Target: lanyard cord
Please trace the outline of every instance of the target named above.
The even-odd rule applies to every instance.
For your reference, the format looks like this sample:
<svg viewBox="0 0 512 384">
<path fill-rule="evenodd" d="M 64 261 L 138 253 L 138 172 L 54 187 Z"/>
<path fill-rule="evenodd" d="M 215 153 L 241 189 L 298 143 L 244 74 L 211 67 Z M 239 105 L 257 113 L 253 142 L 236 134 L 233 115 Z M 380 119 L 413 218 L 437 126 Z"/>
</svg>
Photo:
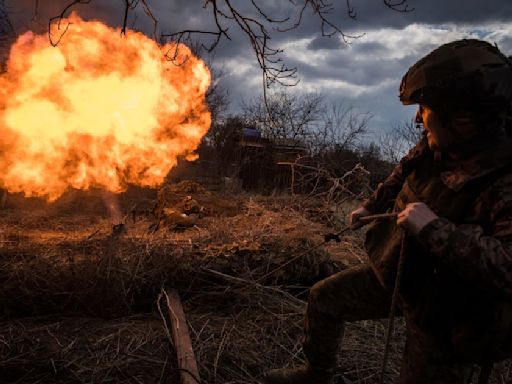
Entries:
<svg viewBox="0 0 512 384">
<path fill-rule="evenodd" d="M 386 337 L 385 345 L 380 376 L 379 383 L 382 384 L 384 383 L 384 377 L 388 362 L 389 358 L 390 344 L 393 333 L 395 316 L 398 305 L 398 298 L 400 289 L 400 285 L 405 263 L 405 251 L 406 235 L 405 231 L 402 231 L 400 252 L 399 259 L 393 292 L 392 295 L 391 304 L 389 313 Z"/>
</svg>

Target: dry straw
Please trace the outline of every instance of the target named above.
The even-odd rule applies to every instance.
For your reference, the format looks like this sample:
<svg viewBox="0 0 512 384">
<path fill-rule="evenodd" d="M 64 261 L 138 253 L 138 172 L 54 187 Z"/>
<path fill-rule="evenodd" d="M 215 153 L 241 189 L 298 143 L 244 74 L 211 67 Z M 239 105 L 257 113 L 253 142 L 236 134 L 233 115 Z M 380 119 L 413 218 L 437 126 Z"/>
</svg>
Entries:
<svg viewBox="0 0 512 384">
<path fill-rule="evenodd" d="M 325 267 L 364 262 L 360 236 L 353 233 L 343 238 L 341 243 L 331 243 L 310 252 L 303 251 L 322 241 L 324 234 L 332 229 L 315 220 L 317 211 L 324 208 L 313 201 L 305 203 L 295 198 L 256 198 L 239 196 L 229 198 L 237 201 L 239 208 L 226 217 L 220 213 L 204 217 L 193 227 L 180 232 L 166 230 L 150 231 L 151 218 L 141 218 L 126 223 L 127 233 L 113 236 L 111 222 L 100 215 L 101 204 L 89 209 L 67 214 L 35 209 L 23 210 L 11 208 L 0 211 L 0 382 L 27 383 L 178 383 L 179 378 L 173 349 L 156 306 L 156 299 L 162 287 L 175 287 L 180 291 L 201 376 L 204 383 L 257 383 L 264 371 L 273 368 L 302 364 L 304 360 L 300 343 L 308 287 L 323 274 Z M 342 383 L 342 375 L 352 383 L 377 383 L 385 337 L 386 321 L 364 321 L 348 325 L 336 382 Z M 390 384 L 397 377 L 403 337 L 403 323 L 397 325 L 398 335 L 391 344 L 390 363 L 386 379 Z M 511 382 L 510 365 L 505 363 L 490 379 L 493 384 Z M 305 254 L 283 268 L 277 269 L 299 252 Z M 216 204 L 215 196 L 209 195 L 203 199 L 204 204 Z"/>
</svg>

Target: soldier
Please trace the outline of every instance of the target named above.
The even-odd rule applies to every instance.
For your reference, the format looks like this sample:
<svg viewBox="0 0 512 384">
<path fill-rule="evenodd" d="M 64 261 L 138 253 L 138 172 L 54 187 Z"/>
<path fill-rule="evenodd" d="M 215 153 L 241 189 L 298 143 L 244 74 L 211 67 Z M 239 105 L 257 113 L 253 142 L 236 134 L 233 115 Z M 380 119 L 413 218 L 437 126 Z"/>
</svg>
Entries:
<svg viewBox="0 0 512 384">
<path fill-rule="evenodd" d="M 512 62 L 494 46 L 480 40 L 460 40 L 441 46 L 412 66 L 401 81 L 400 98 L 403 104 L 420 104 L 416 121 L 424 127 L 423 137 L 365 203 L 351 214 L 351 225 L 354 229 L 363 226 L 362 216 L 390 211 L 398 213 L 398 218 L 376 220 L 367 231 L 365 245 L 371 263 L 342 271 L 314 285 L 310 292 L 306 316 L 303 349 L 307 359 L 307 366 L 289 370 L 272 371 L 263 379 L 266 384 L 329 384 L 334 373 L 345 322 L 388 317 L 403 235 L 405 260 L 399 294 L 399 310 L 406 318 L 407 336 L 400 377 L 401 384 L 467 383 L 474 364 L 485 366 L 512 356 Z"/>
</svg>

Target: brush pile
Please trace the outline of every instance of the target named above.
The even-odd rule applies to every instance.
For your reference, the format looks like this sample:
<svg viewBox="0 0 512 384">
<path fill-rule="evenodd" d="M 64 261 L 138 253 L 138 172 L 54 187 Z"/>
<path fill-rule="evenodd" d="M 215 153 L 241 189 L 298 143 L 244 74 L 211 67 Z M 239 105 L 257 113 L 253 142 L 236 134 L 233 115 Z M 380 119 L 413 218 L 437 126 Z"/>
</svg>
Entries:
<svg viewBox="0 0 512 384">
<path fill-rule="evenodd" d="M 305 251 L 322 240 L 323 226 L 311 222 L 292 209 L 271 210 L 262 202 L 241 198 L 235 203 L 212 197 L 209 192 L 206 197 L 194 195 L 194 199 L 209 213 L 198 219 L 192 227 L 154 229 L 156 220 L 161 220 L 167 208 L 162 209 L 159 217 L 139 218 L 134 222 L 128 219 L 122 227 L 114 226 L 107 218 L 75 215 L 49 217 L 40 212 L 15 210 L 6 211 L 1 229 L 3 240 L 0 267 L 2 282 L 0 290 L 0 307 L 4 313 L 21 314 L 85 313 L 89 315 L 108 317 L 133 314 L 134 308 L 150 309 L 162 286 L 177 288 L 181 292 L 201 291 L 208 288 L 215 278 L 208 271 L 213 270 L 226 275 L 252 280 L 265 285 L 308 285 L 322 277 L 321 269 L 330 262 L 330 255 L 324 250 Z M 228 204 L 232 206 L 228 216 L 217 207 Z M 290 258 L 303 255 L 285 267 L 280 267 Z M 233 206 L 240 206 L 235 213 Z"/>
</svg>

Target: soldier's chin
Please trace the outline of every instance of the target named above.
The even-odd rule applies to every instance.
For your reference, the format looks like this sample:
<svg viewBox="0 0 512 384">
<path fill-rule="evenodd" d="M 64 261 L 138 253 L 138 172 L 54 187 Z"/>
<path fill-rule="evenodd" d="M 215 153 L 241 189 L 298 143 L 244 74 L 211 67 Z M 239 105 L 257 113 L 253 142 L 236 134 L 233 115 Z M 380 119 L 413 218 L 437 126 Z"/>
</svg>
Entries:
<svg viewBox="0 0 512 384">
<path fill-rule="evenodd" d="M 428 144 L 429 148 L 433 151 L 439 151 L 440 149 L 439 145 L 438 144 L 432 137 L 430 133 L 427 134 Z"/>
</svg>

